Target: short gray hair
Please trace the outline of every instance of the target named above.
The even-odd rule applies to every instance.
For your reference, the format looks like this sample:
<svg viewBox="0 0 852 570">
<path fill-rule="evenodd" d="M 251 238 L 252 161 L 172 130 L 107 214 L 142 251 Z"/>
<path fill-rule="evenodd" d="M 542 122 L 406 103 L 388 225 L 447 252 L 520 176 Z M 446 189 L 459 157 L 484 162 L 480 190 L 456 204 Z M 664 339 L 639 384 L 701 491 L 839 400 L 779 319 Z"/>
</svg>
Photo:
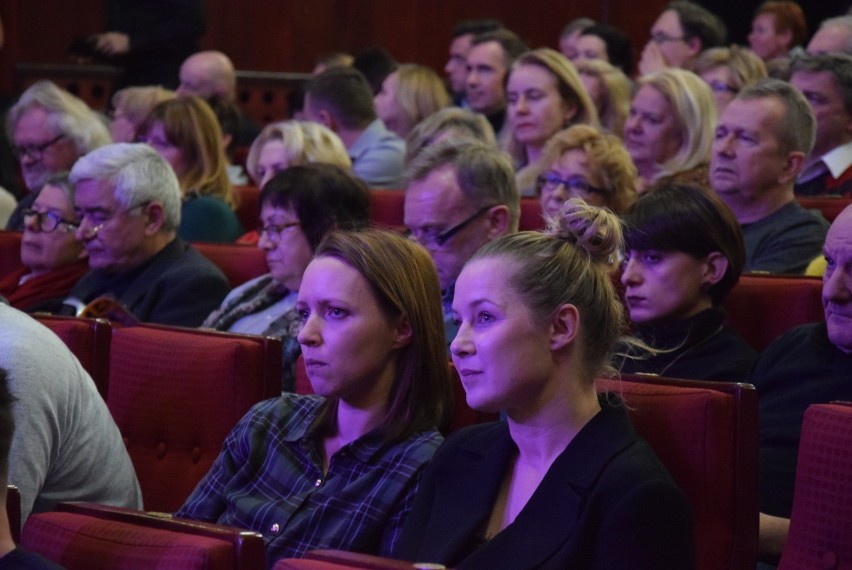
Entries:
<svg viewBox="0 0 852 570">
<path fill-rule="evenodd" d="M 447 139 L 424 149 L 407 168 L 405 175 L 407 187 L 411 182 L 423 179 L 433 171 L 445 165 L 451 165 L 454 169 L 457 181 L 464 196 L 478 209 L 491 205 L 506 205 L 509 211 L 509 228 L 512 233 L 518 230 L 520 210 L 520 197 L 511 163 L 507 155 L 481 142 L 472 140 L 455 140 Z"/>
<path fill-rule="evenodd" d="M 848 35 L 847 43 L 843 50 L 843 53 L 852 54 L 852 15 L 843 15 L 823 20 L 818 29 L 819 30 L 830 27 L 836 27 L 845 29 Z"/>
<path fill-rule="evenodd" d="M 804 53 L 793 59 L 790 70 L 790 76 L 798 72 L 808 72 L 813 73 L 826 72 L 831 74 L 842 94 L 845 111 L 852 113 L 852 55 L 840 53 L 812 54 Z"/>
<path fill-rule="evenodd" d="M 70 180 L 75 185 L 84 180 L 98 180 L 112 185 L 115 199 L 126 209 L 148 202 L 156 201 L 162 204 L 164 211 L 163 231 L 176 231 L 180 225 L 181 203 L 181 193 L 177 177 L 169 164 L 147 144 L 135 143 L 114 143 L 95 150 L 79 159 L 70 171 Z"/>
<path fill-rule="evenodd" d="M 784 105 L 784 113 L 775 130 L 779 144 L 785 153 L 796 151 L 803 152 L 806 156 L 810 154 L 815 142 L 816 122 L 811 106 L 800 91 L 787 82 L 776 79 L 764 79 L 755 84 L 744 89 L 737 95 L 736 100 L 753 100 L 767 98 L 775 98 Z"/>
<path fill-rule="evenodd" d="M 79 155 L 83 155 L 96 148 L 111 143 L 111 138 L 105 122 L 98 114 L 91 110 L 85 102 L 50 81 L 44 80 L 35 83 L 24 92 L 8 112 L 6 124 L 8 139 L 14 143 L 14 133 L 17 123 L 26 112 L 33 108 L 42 108 L 48 115 L 48 125 L 57 132 L 64 135 L 73 141 Z"/>
</svg>

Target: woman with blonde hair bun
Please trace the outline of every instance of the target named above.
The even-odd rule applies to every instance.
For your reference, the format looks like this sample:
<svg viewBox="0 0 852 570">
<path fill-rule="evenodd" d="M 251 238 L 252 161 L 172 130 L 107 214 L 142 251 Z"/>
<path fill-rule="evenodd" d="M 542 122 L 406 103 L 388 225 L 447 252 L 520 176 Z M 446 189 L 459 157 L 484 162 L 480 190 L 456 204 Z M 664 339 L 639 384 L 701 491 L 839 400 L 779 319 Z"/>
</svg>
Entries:
<svg viewBox="0 0 852 570">
<path fill-rule="evenodd" d="M 507 420 L 472 426 L 451 435 L 438 451 L 426 471 L 397 550 L 397 557 L 409 560 L 428 560 L 456 568 L 560 569 L 565 568 L 694 568 L 692 516 L 686 499 L 649 446 L 635 432 L 617 395 L 597 395 L 594 379 L 612 371 L 611 359 L 626 323 L 624 311 L 610 277 L 621 248 L 621 223 L 615 214 L 573 199 L 552 219 L 547 232 L 523 232 L 501 237 L 483 246 L 464 267 L 456 283 L 452 310 L 460 328 L 449 349 L 471 407 L 479 411 L 504 412 Z"/>
<path fill-rule="evenodd" d="M 379 91 L 374 97 L 377 114 L 389 129 L 404 139 L 418 123 L 435 112 L 450 105 L 449 95 L 440 77 L 431 69 L 422 65 L 402 64 L 385 78 Z"/>
</svg>

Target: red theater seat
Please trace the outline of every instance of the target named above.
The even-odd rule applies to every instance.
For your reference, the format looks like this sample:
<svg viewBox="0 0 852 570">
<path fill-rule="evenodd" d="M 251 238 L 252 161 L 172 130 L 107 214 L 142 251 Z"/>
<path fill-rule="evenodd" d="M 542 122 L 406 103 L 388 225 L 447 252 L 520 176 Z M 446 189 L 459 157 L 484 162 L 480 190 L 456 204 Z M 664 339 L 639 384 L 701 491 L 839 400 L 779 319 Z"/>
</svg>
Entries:
<svg viewBox="0 0 852 570">
<path fill-rule="evenodd" d="M 239 286 L 249 280 L 269 272 L 264 251 L 250 245 L 224 244 L 193 242 L 194 247 L 217 266 L 225 274 L 232 288 Z"/>
<path fill-rule="evenodd" d="M 785 332 L 801 324 L 823 321 L 824 315 L 821 298 L 822 282 L 819 278 L 791 276 L 763 275 L 744 275 L 729 294 L 724 304 L 727 314 L 727 322 L 729 326 L 743 336 L 756 350 L 761 351 L 773 340 Z"/>
<path fill-rule="evenodd" d="M 829 222 L 833 222 L 836 217 L 847 207 L 852 203 L 852 198 L 846 198 L 825 196 L 819 197 L 808 197 L 800 196 L 795 198 L 801 206 L 806 209 L 815 209 L 820 211 Z"/>
<path fill-rule="evenodd" d="M 536 198 L 523 197 L 520 202 L 520 210 L 519 231 L 532 231 L 544 229 L 545 223 L 541 213 L 541 206 L 539 200 Z"/>
<path fill-rule="evenodd" d="M 5 276 L 23 267 L 20 258 L 20 251 L 22 234 L 19 232 L 0 230 L 0 278 Z"/>
<path fill-rule="evenodd" d="M 400 230 L 404 229 L 404 200 L 405 192 L 402 190 L 390 190 L 370 189 L 370 217 L 372 224 L 378 227 Z"/>
<path fill-rule="evenodd" d="M 416 566 L 412 563 L 369 555 L 336 550 L 315 550 L 307 552 L 302 559 L 286 559 L 280 560 L 274 565 L 273 570 L 341 570 L 354 569 L 377 570 L 414 570 L 423 566 Z"/>
<path fill-rule="evenodd" d="M 135 570 L 148 568 L 162 570 L 258 570 L 264 567 L 264 543 L 260 534 L 233 528 L 192 521 L 174 520 L 137 511 L 84 503 L 60 503 L 54 512 L 41 513 L 30 516 L 23 530 L 22 545 L 72 570 Z"/>
<path fill-rule="evenodd" d="M 254 403 L 280 394 L 282 363 L 281 342 L 279 338 L 213 332 L 154 325 L 138 325 L 114 330 L 111 346 L 109 390 L 107 404 L 123 436 L 141 486 L 144 506 L 147 510 L 173 511 L 179 508 L 218 455 L 225 437 Z"/>
<path fill-rule="evenodd" d="M 76 357 L 92 378 L 101 396 L 106 400 L 108 391 L 110 345 L 112 332 L 112 326 L 107 319 L 93 319 L 47 315 L 37 315 L 36 319 L 56 334 Z"/>
<path fill-rule="evenodd" d="M 237 206 L 235 210 L 236 215 L 245 230 L 248 231 L 257 227 L 260 213 L 260 189 L 253 185 L 239 185 L 231 187 L 237 201 Z"/>
</svg>

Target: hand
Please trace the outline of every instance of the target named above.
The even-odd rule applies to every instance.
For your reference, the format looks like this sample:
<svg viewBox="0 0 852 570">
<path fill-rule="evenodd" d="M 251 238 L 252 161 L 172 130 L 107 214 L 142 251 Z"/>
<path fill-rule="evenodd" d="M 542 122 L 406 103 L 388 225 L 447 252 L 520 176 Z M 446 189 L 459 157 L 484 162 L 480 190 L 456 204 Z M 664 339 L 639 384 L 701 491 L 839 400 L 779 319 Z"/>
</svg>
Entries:
<svg viewBox="0 0 852 570">
<path fill-rule="evenodd" d="M 656 72 L 669 67 L 662 52 L 654 41 L 649 41 L 644 48 L 638 66 L 640 75 L 644 75 Z"/>
<path fill-rule="evenodd" d="M 789 530 L 790 520 L 780 517 L 770 515 L 763 513 L 759 513 L 759 559 L 765 562 L 776 564 L 780 558 Z"/>
<path fill-rule="evenodd" d="M 129 50 L 130 40 L 128 35 L 120 32 L 107 32 L 95 36 L 96 40 L 96 49 L 105 54 L 111 56 L 116 56 L 126 54 Z"/>
</svg>

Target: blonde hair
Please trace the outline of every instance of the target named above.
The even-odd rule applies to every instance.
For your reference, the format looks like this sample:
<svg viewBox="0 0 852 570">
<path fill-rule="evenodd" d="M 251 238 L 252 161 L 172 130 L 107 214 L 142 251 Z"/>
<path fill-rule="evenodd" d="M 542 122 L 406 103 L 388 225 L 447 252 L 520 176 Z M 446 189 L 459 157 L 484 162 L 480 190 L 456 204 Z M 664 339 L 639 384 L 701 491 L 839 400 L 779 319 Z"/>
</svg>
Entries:
<svg viewBox="0 0 852 570">
<path fill-rule="evenodd" d="M 623 214 L 635 201 L 638 195 L 637 190 L 638 173 L 626 148 L 619 138 L 588 125 L 575 125 L 553 136 L 545 147 L 540 158 L 531 169 L 533 179 L 548 169 L 552 163 L 558 160 L 569 150 L 578 149 L 585 153 L 590 167 L 600 178 L 605 192 L 606 206 L 618 214 Z"/>
<path fill-rule="evenodd" d="M 632 88 L 630 80 L 622 70 L 601 59 L 593 59 L 580 62 L 577 66 L 580 75 L 586 75 L 598 79 L 603 88 L 603 100 L 597 110 L 601 126 L 609 132 L 619 137 L 623 136 L 624 126 L 629 113 L 630 103 L 632 95 Z"/>
<path fill-rule="evenodd" d="M 708 49 L 701 53 L 695 65 L 695 72 L 699 75 L 714 68 L 723 66 L 732 71 L 736 84 L 732 86 L 739 90 L 754 84 L 767 77 L 767 69 L 763 60 L 748 48 L 736 45 L 728 47 L 719 47 Z"/>
<path fill-rule="evenodd" d="M 115 93 L 111 100 L 113 108 L 116 112 L 120 110 L 125 118 L 133 125 L 136 132 L 153 108 L 161 102 L 175 98 L 177 94 L 173 91 L 157 86 L 125 87 Z"/>
<path fill-rule="evenodd" d="M 284 147 L 288 166 L 293 166 L 318 162 L 333 164 L 346 169 L 351 169 L 351 160 L 344 145 L 337 134 L 321 124 L 308 121 L 288 120 L 267 125 L 253 142 L 249 151 L 246 162 L 246 168 L 250 176 L 257 182 L 260 178 L 257 172 L 257 167 L 262 149 L 269 141 L 276 140 L 282 143 Z"/>
<path fill-rule="evenodd" d="M 572 124 L 589 124 L 597 127 L 599 123 L 597 111 L 574 66 L 564 55 L 550 48 L 541 48 L 523 53 L 512 65 L 512 71 L 524 65 L 536 66 L 549 72 L 555 79 L 558 92 L 563 103 L 575 106 L 577 112 L 571 120 Z M 517 140 L 511 130 L 508 129 L 503 147 L 510 156 L 517 167 L 523 166 L 527 160 L 525 146 Z"/>
<path fill-rule="evenodd" d="M 663 95 L 672 107 L 677 127 L 682 139 L 681 147 L 674 155 L 658 166 L 658 170 L 651 182 L 709 163 L 717 119 L 717 112 L 710 88 L 705 81 L 693 72 L 677 68 L 668 68 L 637 79 L 638 87 L 651 86 Z"/>
<path fill-rule="evenodd" d="M 396 102 L 402 112 L 402 124 L 397 126 L 403 132 L 408 133 L 421 121 L 437 111 L 450 105 L 450 98 L 440 77 L 431 69 L 425 66 L 410 64 L 402 64 L 393 73 L 397 74 L 398 84 L 395 96 Z"/>
</svg>

